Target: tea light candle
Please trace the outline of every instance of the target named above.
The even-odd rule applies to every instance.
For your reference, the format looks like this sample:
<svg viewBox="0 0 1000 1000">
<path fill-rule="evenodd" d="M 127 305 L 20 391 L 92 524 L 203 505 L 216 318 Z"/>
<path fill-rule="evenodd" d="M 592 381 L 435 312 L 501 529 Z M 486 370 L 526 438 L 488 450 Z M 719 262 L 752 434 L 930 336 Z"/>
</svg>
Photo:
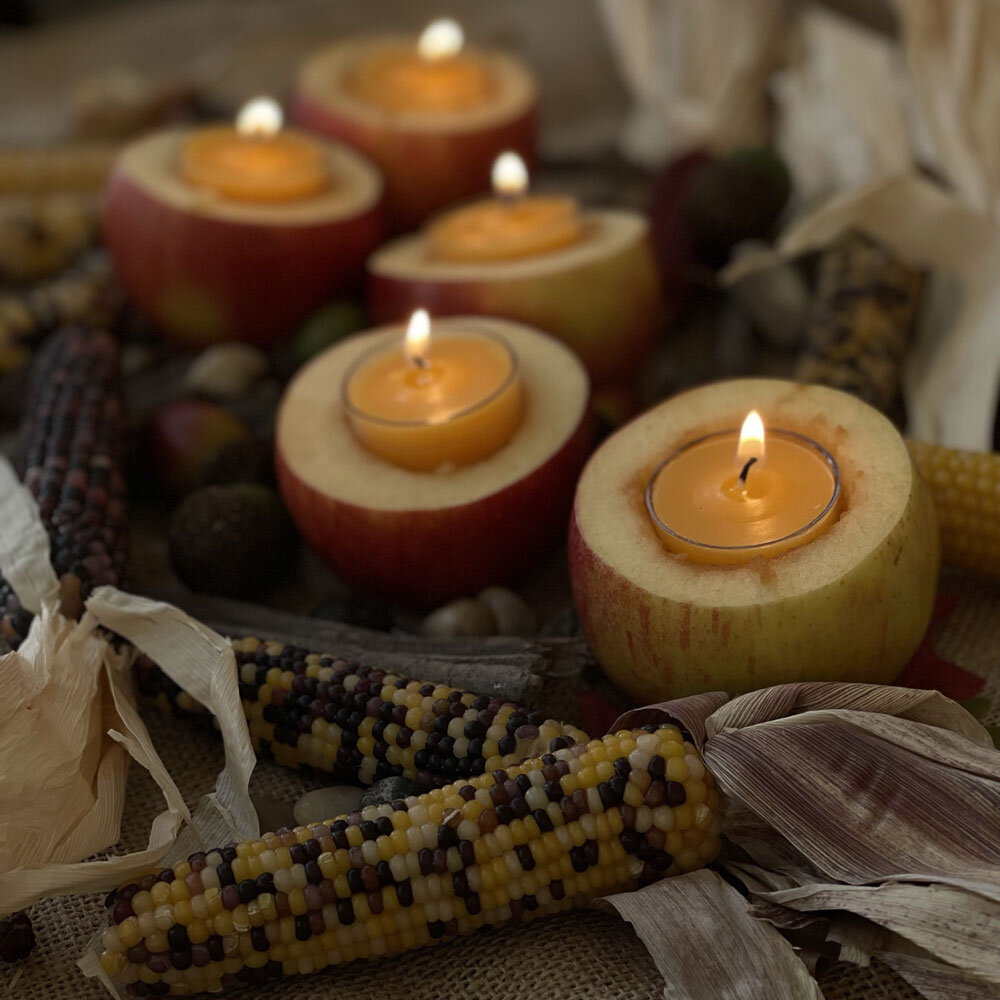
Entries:
<svg viewBox="0 0 1000 1000">
<path fill-rule="evenodd" d="M 504 151 L 495 162 L 490 176 L 495 198 L 480 201 L 445 214 L 429 226 L 427 233 L 428 253 L 436 259 L 455 261 L 491 261 L 521 258 L 547 252 L 576 243 L 583 237 L 583 227 L 577 202 L 573 198 L 554 196 L 527 196 L 529 175 L 524 160 L 513 151 Z"/>
<path fill-rule="evenodd" d="M 186 181 L 195 186 L 209 189 L 224 197 L 253 201 L 289 201 L 311 197 L 323 191 L 331 183 L 327 160 L 320 142 L 302 133 L 282 129 L 282 111 L 276 101 L 265 97 L 249 101 L 239 113 L 234 127 L 216 127 L 196 130 L 185 139 L 180 152 L 180 171 Z"/>
<path fill-rule="evenodd" d="M 292 99 L 295 118 L 302 126 L 354 145 L 380 165 L 387 183 L 390 221 L 398 232 L 413 228 L 435 212 L 489 188 L 491 164 L 501 151 L 512 148 L 531 163 L 535 157 L 537 104 L 537 86 L 530 72 L 519 61 L 499 51 L 465 45 L 459 24 L 445 18 L 430 24 L 418 38 L 394 37 L 353 38 L 318 52 L 304 64 Z"/>
<path fill-rule="evenodd" d="M 766 431 L 760 415 L 753 409 L 739 430 L 712 433 L 680 447 L 657 468 L 646 487 L 646 504 L 656 532 L 667 549 L 703 563 L 744 563 L 754 558 L 772 558 L 818 537 L 836 518 L 840 503 L 840 475 L 835 459 L 824 447 L 805 435 L 782 429 Z"/>
<path fill-rule="evenodd" d="M 463 52 L 464 34 L 459 24 L 452 19 L 443 18 L 430 23 L 421 34 L 415 46 L 388 47 L 371 52 L 354 67 L 345 79 L 345 85 L 355 97 L 380 109 L 393 112 L 450 112 L 478 107 L 490 98 L 494 85 L 493 75 L 488 63 L 474 53 Z"/>
<path fill-rule="evenodd" d="M 357 361 L 346 373 L 342 387 L 345 411 L 356 436 L 369 451 L 402 468 L 425 471 L 477 462 L 492 455 L 511 439 L 521 417 L 521 389 L 516 356 L 508 343 L 494 333 L 472 327 L 432 337 L 430 320 L 426 310 L 417 310 L 412 316 L 403 342 L 380 346 Z"/>
</svg>

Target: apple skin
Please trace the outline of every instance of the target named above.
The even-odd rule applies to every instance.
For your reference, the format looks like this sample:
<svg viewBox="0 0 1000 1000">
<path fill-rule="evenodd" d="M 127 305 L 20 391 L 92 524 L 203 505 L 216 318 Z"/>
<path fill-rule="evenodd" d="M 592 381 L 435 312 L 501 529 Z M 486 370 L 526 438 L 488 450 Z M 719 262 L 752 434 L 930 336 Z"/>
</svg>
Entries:
<svg viewBox="0 0 1000 1000">
<path fill-rule="evenodd" d="M 845 575 L 818 589 L 773 605 L 718 607 L 681 602 L 648 593 L 593 553 L 580 529 L 575 510 L 570 522 L 569 561 L 574 597 L 581 624 L 598 661 L 609 677 L 632 697 L 645 703 L 712 690 L 734 693 L 800 680 L 891 683 L 914 653 L 929 622 L 935 594 L 939 558 L 936 521 L 929 492 L 914 467 L 912 489 L 903 514 L 892 531 Z"/>
<path fill-rule="evenodd" d="M 563 536 L 577 478 L 590 451 L 593 438 L 593 420 L 587 408 L 580 423 L 563 445 L 543 464 L 505 488 L 467 504 L 431 510 L 390 511 L 370 509 L 335 499 L 315 490 L 295 475 L 277 451 L 276 463 L 279 485 L 287 507 L 307 542 L 341 578 L 358 589 L 427 609 L 456 597 L 473 594 L 487 586 L 517 577 L 543 552 L 555 546 Z"/>
<path fill-rule="evenodd" d="M 123 288 L 170 341 L 185 349 L 201 348 L 222 340 L 243 340 L 266 348 L 290 335 L 319 305 L 359 287 L 365 256 L 377 246 L 382 234 L 381 206 L 377 204 L 352 217 L 313 224 L 261 224 L 232 221 L 184 211 L 150 195 L 120 170 L 113 171 L 106 192 L 103 216 L 104 236 Z"/>
<path fill-rule="evenodd" d="M 619 385 L 630 381 L 651 350 L 662 311 L 661 287 L 649 240 L 645 237 L 608 255 L 565 270 L 518 278 L 440 279 L 396 276 L 368 271 L 368 302 L 374 323 L 401 321 L 420 306 L 439 316 L 473 314 L 503 317 L 539 328 L 566 343 L 583 361 L 595 386 Z"/>
<path fill-rule="evenodd" d="M 519 115 L 474 131 L 405 130 L 372 123 L 298 93 L 292 101 L 292 117 L 301 126 L 354 147 L 379 166 L 384 176 L 387 196 L 387 218 L 393 231 L 405 233 L 445 207 L 489 189 L 491 168 L 495 158 L 506 149 L 517 152 L 531 169 L 536 163 L 537 105 L 533 103 Z"/>
</svg>

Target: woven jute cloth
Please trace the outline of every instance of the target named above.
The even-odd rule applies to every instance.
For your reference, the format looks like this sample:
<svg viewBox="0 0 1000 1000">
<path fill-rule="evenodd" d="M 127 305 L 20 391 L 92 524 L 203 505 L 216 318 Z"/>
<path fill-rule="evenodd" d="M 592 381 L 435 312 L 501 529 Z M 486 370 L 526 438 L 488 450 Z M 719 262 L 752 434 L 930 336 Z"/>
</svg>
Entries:
<svg viewBox="0 0 1000 1000">
<path fill-rule="evenodd" d="M 392 958 L 365 962 L 244 992 L 248 999 L 265 996 L 279 1000 L 378 1000 L 399 995 L 413 1000 L 521 1000 L 532 996 L 549 1000 L 654 1000 L 663 996 L 664 982 L 629 925 L 610 913 L 588 910 L 555 916 L 518 927 L 480 932 L 472 937 Z M 0 968 L 0 1000 L 50 1000 L 56 998 L 99 1000 L 107 995 L 97 981 L 84 979 L 75 962 L 105 917 L 101 896 L 76 896 L 50 899 L 34 907 L 32 916 L 38 943 L 29 960 Z M 992 702 L 986 721 L 1000 721 L 1000 587 L 964 578 L 945 577 L 941 590 L 954 605 L 934 636 L 934 650 L 941 658 L 986 681 L 982 691 Z M 211 788 L 224 761 L 219 742 L 211 733 L 192 731 L 189 726 L 147 711 L 146 720 L 163 758 L 192 807 Z M 919 1000 L 919 995 L 877 961 L 867 968 L 839 965 L 824 972 L 819 981 L 827 1000 Z M 150 821 L 164 806 L 158 790 L 147 774 L 136 766 L 130 774 L 122 838 L 115 852 L 144 847 Z M 319 782 L 262 762 L 253 776 L 250 792 L 292 802 Z"/>
</svg>

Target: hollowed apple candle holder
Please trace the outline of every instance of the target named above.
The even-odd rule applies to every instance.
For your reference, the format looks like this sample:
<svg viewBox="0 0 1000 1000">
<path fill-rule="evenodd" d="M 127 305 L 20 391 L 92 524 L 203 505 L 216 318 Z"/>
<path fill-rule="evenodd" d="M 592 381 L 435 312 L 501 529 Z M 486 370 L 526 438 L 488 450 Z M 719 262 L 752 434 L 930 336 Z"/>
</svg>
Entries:
<svg viewBox="0 0 1000 1000">
<path fill-rule="evenodd" d="M 484 317 L 459 317 L 434 323 L 435 337 L 454 331 L 480 330 L 505 342 L 516 356 L 521 398 L 519 421 L 508 441 L 481 460 L 431 469 L 408 468 L 382 457 L 361 441 L 370 432 L 379 436 L 379 449 L 398 456 L 401 444 L 389 428 L 363 423 L 359 437 L 341 392 L 347 374 L 381 346 L 402 342 L 404 326 L 387 326 L 357 335 L 325 351 L 294 377 L 279 408 L 276 435 L 276 461 L 280 487 L 290 513 L 309 544 L 348 584 L 423 608 L 517 576 L 563 538 L 576 481 L 592 441 L 588 376 L 579 361 L 562 343 L 522 324 Z M 487 401 L 498 421 L 509 417 L 504 384 Z M 405 429 L 417 449 L 421 438 Z M 485 409 L 472 418 L 493 419 Z"/>
<path fill-rule="evenodd" d="M 487 83 L 480 101 L 466 102 L 462 93 L 456 94 L 460 107 L 430 100 L 425 107 L 407 106 L 406 93 L 400 95 L 402 107 L 384 106 L 368 101 L 352 83 L 367 66 L 404 58 L 415 49 L 415 38 L 354 38 L 320 51 L 306 62 L 299 76 L 293 102 L 293 116 L 300 125 L 354 146 L 379 165 L 387 182 L 389 224 L 398 232 L 410 230 L 430 215 L 456 201 L 488 189 L 492 162 L 504 150 L 514 150 L 530 163 L 535 162 L 537 90 L 533 77 L 523 65 L 501 52 L 470 47 L 459 58 L 482 73 Z"/>
<path fill-rule="evenodd" d="M 588 463 L 578 485 L 570 527 L 569 557 L 573 592 L 583 629 L 605 673 L 637 700 L 648 702 L 710 690 L 737 692 L 800 680 L 892 682 L 915 651 L 928 624 L 935 592 L 939 558 L 938 538 L 931 500 L 900 435 L 883 415 L 854 397 L 830 388 L 759 379 L 721 382 L 685 392 L 641 415 L 604 442 Z M 750 410 L 760 411 L 766 424 L 819 447 L 818 463 L 832 462 L 830 507 L 819 492 L 816 522 L 802 520 L 808 532 L 784 537 L 775 529 L 775 546 L 707 553 L 684 531 L 680 540 L 664 538 L 663 525 L 684 494 L 659 498 L 659 519 L 653 517 L 648 492 L 663 461 L 699 439 L 707 441 L 739 425 Z M 802 466 L 793 454 L 785 468 L 789 501 L 796 499 Z M 723 491 L 743 487 L 735 464 Z M 688 502 L 701 502 L 693 489 Z"/>
<path fill-rule="evenodd" d="M 539 254 L 506 260 L 458 261 L 435 258 L 429 251 L 427 236 L 421 233 L 398 238 L 380 247 L 368 261 L 368 294 L 373 319 L 378 322 L 397 321 L 421 304 L 437 315 L 476 313 L 510 318 L 540 328 L 570 346 L 584 362 L 596 386 L 626 383 L 650 353 L 662 305 L 660 286 L 649 240 L 648 225 L 642 216 L 625 210 L 583 210 L 581 239 L 567 246 Z"/>
<path fill-rule="evenodd" d="M 378 170 L 352 149 L 323 141 L 321 145 L 329 170 L 329 187 L 311 196 L 287 201 L 240 200 L 189 183 L 177 168 L 186 133 L 168 130 L 137 141 L 124 150 L 114 168 L 107 188 L 104 212 L 104 234 L 118 277 L 129 295 L 168 339 L 187 349 L 236 338 L 267 347 L 289 335 L 319 304 L 359 286 L 365 257 L 380 241 L 383 186 Z"/>
</svg>

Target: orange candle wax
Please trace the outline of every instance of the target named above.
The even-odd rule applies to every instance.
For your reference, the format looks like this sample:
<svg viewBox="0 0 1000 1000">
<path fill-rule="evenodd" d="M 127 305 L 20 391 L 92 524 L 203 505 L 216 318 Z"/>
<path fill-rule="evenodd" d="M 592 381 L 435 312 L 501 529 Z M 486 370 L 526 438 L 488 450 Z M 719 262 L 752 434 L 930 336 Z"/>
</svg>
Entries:
<svg viewBox="0 0 1000 1000">
<path fill-rule="evenodd" d="M 414 47 L 387 44 L 385 48 L 366 57 L 347 75 L 345 82 L 348 90 L 358 99 L 379 109 L 392 112 L 442 113 L 474 109 L 486 103 L 493 95 L 495 84 L 486 65 L 476 55 L 461 52 L 464 40 L 461 28 L 451 19 L 442 19 L 429 24 Z"/>
<path fill-rule="evenodd" d="M 522 397 L 516 357 L 507 343 L 493 334 L 451 327 L 430 337 L 428 315 L 419 309 L 411 321 L 405 343 L 393 343 L 361 358 L 345 375 L 342 392 L 347 418 L 358 440 L 371 452 L 396 465 L 417 471 L 434 471 L 444 466 L 469 464 L 487 458 L 510 440 L 521 419 Z"/>
<path fill-rule="evenodd" d="M 300 132 L 281 130 L 281 113 L 277 103 L 259 98 L 245 106 L 234 127 L 216 127 L 194 131 L 185 141 L 180 152 L 180 171 L 185 180 L 195 186 L 209 189 L 226 198 L 253 201 L 293 201 L 315 196 L 326 188 L 330 181 L 325 152 L 320 142 Z"/>
<path fill-rule="evenodd" d="M 647 486 L 646 499 L 653 525 L 666 548 L 701 563 L 742 564 L 754 558 L 778 556 L 817 537 L 837 519 L 840 503 L 840 473 L 832 456 L 815 441 L 789 430 L 770 430 L 764 439 L 763 426 L 756 413 L 750 414 L 741 433 L 734 430 L 707 435 L 680 448 L 657 469 Z"/>
<path fill-rule="evenodd" d="M 492 185 L 496 196 L 449 212 L 431 224 L 427 230 L 428 252 L 435 259 L 457 261 L 487 261 L 516 259 L 544 253 L 575 243 L 582 238 L 583 230 L 577 202 L 569 197 L 543 196 L 525 197 L 528 183 L 527 169 L 518 154 L 506 152 L 498 157 L 493 166 Z"/>
</svg>

